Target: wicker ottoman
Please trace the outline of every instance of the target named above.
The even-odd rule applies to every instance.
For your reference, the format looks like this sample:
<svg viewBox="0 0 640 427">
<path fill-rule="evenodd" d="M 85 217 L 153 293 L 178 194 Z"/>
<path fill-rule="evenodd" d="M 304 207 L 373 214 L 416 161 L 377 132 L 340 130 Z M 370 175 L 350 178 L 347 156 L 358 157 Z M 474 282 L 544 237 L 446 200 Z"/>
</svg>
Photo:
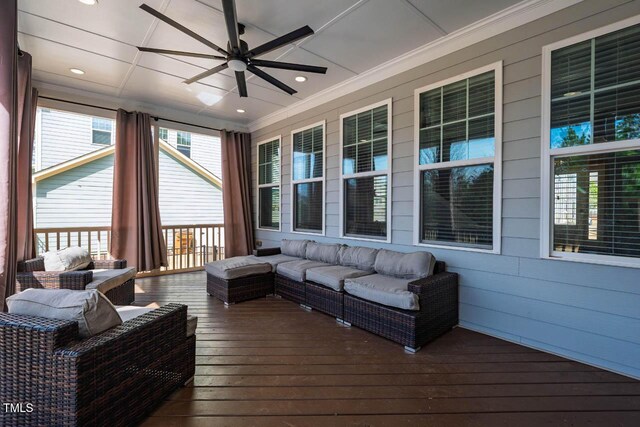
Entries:
<svg viewBox="0 0 640 427">
<path fill-rule="evenodd" d="M 223 301 L 226 305 L 267 296 L 274 293 L 274 277 L 271 264 L 260 261 L 252 256 L 241 256 L 213 262 L 205 265 L 207 276 L 207 293 Z"/>
</svg>

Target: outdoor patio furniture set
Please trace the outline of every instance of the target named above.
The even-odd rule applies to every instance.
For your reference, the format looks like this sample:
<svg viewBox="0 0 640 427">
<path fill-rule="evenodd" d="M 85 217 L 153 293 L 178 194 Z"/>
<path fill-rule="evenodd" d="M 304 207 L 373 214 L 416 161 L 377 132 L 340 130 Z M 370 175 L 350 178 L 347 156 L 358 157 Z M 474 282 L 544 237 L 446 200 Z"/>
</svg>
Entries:
<svg viewBox="0 0 640 427">
<path fill-rule="evenodd" d="M 312 241 L 283 239 L 281 248 L 258 249 L 250 256 L 236 257 L 207 264 L 207 293 L 229 304 L 273 294 L 295 302 L 308 309 L 315 309 L 335 317 L 343 325 L 356 326 L 404 345 L 406 350 L 413 352 L 458 324 L 458 274 L 446 271 L 445 262 L 438 261 L 428 252 L 403 253 L 381 249 L 317 243 Z"/>
</svg>

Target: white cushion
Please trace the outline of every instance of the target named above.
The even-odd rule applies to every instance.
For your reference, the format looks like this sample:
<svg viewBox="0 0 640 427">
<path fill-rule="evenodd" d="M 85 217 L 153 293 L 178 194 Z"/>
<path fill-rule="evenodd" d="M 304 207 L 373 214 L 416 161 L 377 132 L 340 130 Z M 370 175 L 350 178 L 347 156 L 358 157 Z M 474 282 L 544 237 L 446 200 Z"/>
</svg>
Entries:
<svg viewBox="0 0 640 427">
<path fill-rule="evenodd" d="M 276 254 L 278 255 L 262 256 L 252 256 L 259 261 L 269 263 L 272 267 L 272 272 L 276 273 L 276 268 L 278 264 L 291 261 L 300 260 L 301 258 L 291 256 L 282 254 Z"/>
<path fill-rule="evenodd" d="M 79 334 L 82 338 L 98 334 L 106 330 L 121 324 L 122 321 L 115 308 L 103 294 L 96 290 L 39 289 L 31 288 L 7 298 L 9 313 L 63 320 L 72 320 L 78 323 Z"/>
<path fill-rule="evenodd" d="M 207 273 L 219 278 L 227 280 L 250 276 L 252 275 L 268 273 L 272 271 L 272 268 L 270 264 L 262 261 L 258 261 L 256 257 L 250 256 L 239 256 L 208 263 L 204 266 Z"/>
<path fill-rule="evenodd" d="M 331 265 L 333 266 L 318 267 L 307 270 L 306 275 L 306 280 L 331 288 L 337 291 L 342 291 L 344 286 L 345 279 L 350 278 L 354 278 L 368 275 L 371 273 L 349 267 L 337 265 Z"/>
<path fill-rule="evenodd" d="M 371 273 L 375 272 L 374 266 L 377 253 L 379 249 L 363 247 L 344 247 L 340 250 L 339 257 L 339 263 L 344 266 L 355 268 L 359 270 L 367 271 Z"/>
<path fill-rule="evenodd" d="M 382 249 L 378 251 L 375 262 L 375 271 L 380 274 L 406 279 L 417 279 L 426 277 L 433 274 L 433 270 L 435 265 L 435 258 L 431 253 L 424 251 L 408 253 L 399 252 Z"/>
<path fill-rule="evenodd" d="M 300 258 L 306 258 L 306 247 L 310 240 L 296 240 L 282 239 L 280 249 L 282 254 Z"/>
<path fill-rule="evenodd" d="M 96 289 L 104 294 L 110 290 L 115 288 L 135 277 L 137 271 L 135 267 L 130 267 L 122 269 L 99 269 L 91 270 L 93 273 L 93 281 L 86 285 L 85 289 Z"/>
<path fill-rule="evenodd" d="M 122 320 L 123 323 L 150 312 L 154 310 L 154 308 L 143 307 L 133 306 L 115 306 L 118 314 Z M 186 336 L 189 337 L 194 335 L 196 331 L 198 319 L 197 316 L 187 314 L 187 327 Z"/>
<path fill-rule="evenodd" d="M 385 305 L 408 310 L 419 310 L 419 300 L 418 295 L 408 291 L 408 284 L 413 280 L 403 279 L 377 274 L 376 274 L 345 280 L 344 289 L 346 292 L 357 297 Z"/>
<path fill-rule="evenodd" d="M 44 258 L 45 271 L 71 271 L 85 268 L 93 261 L 88 251 L 80 247 L 70 247 L 62 250 L 45 252 L 43 256 Z"/>
<path fill-rule="evenodd" d="M 329 264 L 324 263 L 316 261 L 306 260 L 298 260 L 296 261 L 292 261 L 279 264 L 276 269 L 277 273 L 290 279 L 300 282 L 304 282 L 306 278 L 306 271 L 311 268 L 324 266 L 328 266 Z"/>
<path fill-rule="evenodd" d="M 309 242 L 306 247 L 306 258 L 310 260 L 328 263 L 331 264 L 338 264 L 338 258 L 340 250 L 342 246 L 341 244 L 324 244 L 313 242 Z"/>
</svg>

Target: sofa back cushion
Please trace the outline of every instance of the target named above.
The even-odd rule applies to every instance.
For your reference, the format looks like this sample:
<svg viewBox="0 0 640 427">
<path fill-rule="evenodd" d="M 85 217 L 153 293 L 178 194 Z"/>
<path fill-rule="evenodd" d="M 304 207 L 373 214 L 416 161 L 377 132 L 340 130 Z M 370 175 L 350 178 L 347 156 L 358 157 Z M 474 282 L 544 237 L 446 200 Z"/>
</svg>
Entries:
<svg viewBox="0 0 640 427">
<path fill-rule="evenodd" d="M 312 241 L 308 240 L 296 240 L 282 239 L 281 244 L 281 254 L 287 255 L 299 258 L 306 258 L 306 248 L 308 243 Z"/>
<path fill-rule="evenodd" d="M 70 320 L 78 322 L 79 335 L 84 338 L 94 335 L 121 324 L 121 319 L 113 305 L 103 294 L 96 290 L 41 289 L 31 288 L 7 298 L 8 313 L 62 320 Z"/>
<path fill-rule="evenodd" d="M 344 266 L 355 268 L 359 270 L 370 272 L 374 272 L 375 270 L 374 266 L 376 257 L 378 252 L 378 249 L 362 247 L 351 247 L 345 246 L 340 250 L 339 259 L 339 263 Z"/>
<path fill-rule="evenodd" d="M 92 259 L 89 253 L 86 249 L 79 247 L 70 247 L 56 251 L 49 251 L 43 254 L 44 260 L 45 271 L 72 271 L 86 268 L 92 261 Z"/>
<path fill-rule="evenodd" d="M 382 249 L 378 251 L 375 262 L 375 271 L 380 274 L 405 279 L 417 279 L 426 277 L 432 275 L 435 264 L 435 258 L 431 253 L 422 251 L 418 252 L 404 253 Z"/>
<path fill-rule="evenodd" d="M 324 244 L 313 242 L 309 242 L 306 247 L 306 258 L 310 260 L 328 263 L 329 264 L 338 264 L 338 259 L 340 250 L 343 245 L 337 244 Z"/>
</svg>

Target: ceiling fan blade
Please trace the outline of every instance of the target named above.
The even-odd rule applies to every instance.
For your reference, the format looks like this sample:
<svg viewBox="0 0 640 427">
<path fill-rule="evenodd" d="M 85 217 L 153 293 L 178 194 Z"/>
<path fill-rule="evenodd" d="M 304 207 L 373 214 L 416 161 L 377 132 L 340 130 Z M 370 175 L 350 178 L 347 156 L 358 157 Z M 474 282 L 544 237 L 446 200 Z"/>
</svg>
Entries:
<svg viewBox="0 0 640 427">
<path fill-rule="evenodd" d="M 137 47 L 139 51 L 146 52 L 162 54 L 174 55 L 181 56 L 196 57 L 200 58 L 222 60 L 226 60 L 226 57 L 208 54 L 180 51 L 162 49 L 143 47 Z"/>
<path fill-rule="evenodd" d="M 193 77 L 184 81 L 184 83 L 189 84 L 190 84 L 197 81 L 226 69 L 228 66 L 227 62 L 218 66 L 208 70 Z"/>
<path fill-rule="evenodd" d="M 252 65 L 248 65 L 247 69 L 254 74 L 259 77 L 277 87 L 291 95 L 292 95 L 298 92 L 280 81 L 261 70 Z"/>
<path fill-rule="evenodd" d="M 140 8 L 173 27 L 195 39 L 217 51 L 226 55 L 228 55 L 228 52 L 220 47 L 201 36 L 156 10 L 145 4 L 141 4 Z"/>
<path fill-rule="evenodd" d="M 325 74 L 327 70 L 327 67 L 322 67 L 300 64 L 291 63 L 275 61 L 263 60 L 255 59 L 257 60 L 251 60 L 251 63 L 256 66 L 281 69 L 301 71 L 313 73 Z"/>
<path fill-rule="evenodd" d="M 234 0 L 222 0 L 222 4 L 229 41 L 232 50 L 236 53 L 240 53 L 240 42 L 238 30 L 238 26 L 235 2 Z"/>
<path fill-rule="evenodd" d="M 235 72 L 237 84 L 240 97 L 246 97 L 248 96 L 245 76 L 243 71 L 237 71 Z"/>
<path fill-rule="evenodd" d="M 284 45 L 291 43 L 300 39 L 308 36 L 315 33 L 309 26 L 304 26 L 287 34 L 277 38 L 271 41 L 257 47 L 251 50 L 247 54 L 247 58 L 256 57 L 276 49 Z"/>
</svg>

